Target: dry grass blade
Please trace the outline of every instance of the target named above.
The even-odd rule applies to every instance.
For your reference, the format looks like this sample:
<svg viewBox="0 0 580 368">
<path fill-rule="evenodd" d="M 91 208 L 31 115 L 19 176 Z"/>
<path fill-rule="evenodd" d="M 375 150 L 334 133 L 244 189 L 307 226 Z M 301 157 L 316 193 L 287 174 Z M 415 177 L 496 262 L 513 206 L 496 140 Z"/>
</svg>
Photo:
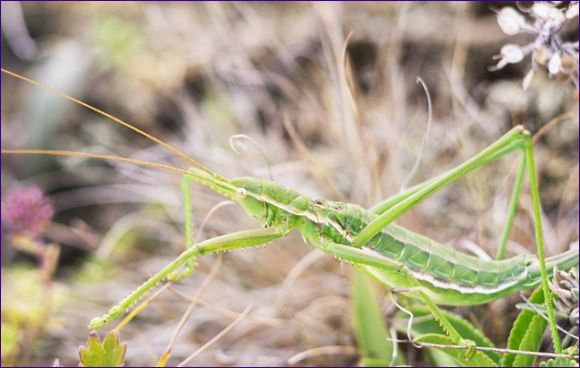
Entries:
<svg viewBox="0 0 580 368">
<path fill-rule="evenodd" d="M 262 324 L 274 327 L 281 328 L 288 325 L 287 321 L 283 319 L 272 318 L 259 316 L 255 315 L 248 315 L 247 319 L 256 323 Z M 203 306 L 210 310 L 215 311 L 229 318 L 234 319 L 238 317 L 242 313 L 229 309 L 225 308 L 215 304 L 208 302 L 204 300 L 199 300 L 198 303 Z M 176 295 L 179 298 L 185 301 L 191 302 L 193 298 L 182 292 L 174 288 L 170 288 L 170 291 Z"/>
<path fill-rule="evenodd" d="M 193 359 L 200 354 L 211 345 L 217 341 L 226 334 L 233 328 L 251 311 L 252 305 L 248 305 L 240 315 L 225 328 L 213 338 L 189 356 L 178 365 L 178 367 L 183 367 Z"/>
<path fill-rule="evenodd" d="M 253 146 L 257 149 L 264 162 L 266 165 L 268 172 L 268 176 L 270 181 L 274 181 L 273 175 L 272 173 L 271 164 L 269 159 L 265 152 L 255 140 L 249 136 L 245 134 L 237 134 L 230 137 L 229 140 L 230 146 L 235 153 L 241 156 L 241 153 L 236 145 L 236 141 L 241 140 L 245 140 L 249 142 Z"/>
<path fill-rule="evenodd" d="M 326 346 L 324 347 L 320 347 L 301 352 L 293 356 L 288 359 L 288 364 L 294 365 L 306 359 L 318 356 L 325 355 L 342 355 L 355 356 L 359 354 L 358 349 L 354 347 L 350 346 Z"/>
<path fill-rule="evenodd" d="M 209 273 L 200 286 L 193 297 L 187 309 L 183 315 L 176 328 L 167 347 L 163 353 L 157 365 L 158 366 L 164 366 L 171 356 L 171 352 L 183 328 L 193 312 L 198 303 L 199 300 L 209 285 L 216 275 L 222 263 L 223 257 L 219 255 L 213 265 Z"/>
<path fill-rule="evenodd" d="M 317 249 L 314 249 L 306 255 L 299 260 L 292 268 L 288 273 L 281 286 L 280 291 L 277 298 L 276 305 L 280 308 L 282 307 L 286 299 L 289 290 L 302 273 L 318 260 L 322 258 L 325 255 Z"/>
<path fill-rule="evenodd" d="M 206 226 L 207 222 L 212 215 L 221 208 L 233 205 L 235 205 L 235 202 L 228 200 L 220 202 L 210 209 L 202 221 L 199 228 L 199 235 L 201 236 Z"/>
<path fill-rule="evenodd" d="M 400 191 L 403 192 L 415 176 L 420 166 L 423 156 L 423 152 L 429 138 L 432 124 L 432 113 L 433 115 L 431 98 L 428 87 L 425 83 L 421 77 L 417 77 L 417 83 L 420 84 L 424 91 L 427 99 L 428 112 L 426 128 L 422 138 L 417 157 L 413 166 L 406 177 L 401 185 Z"/>
<path fill-rule="evenodd" d="M 534 133 L 533 140 L 536 144 L 545 134 L 551 130 L 557 125 L 564 121 L 565 121 L 574 117 L 574 111 L 568 111 L 557 116 L 541 127 L 535 135 Z"/>
</svg>

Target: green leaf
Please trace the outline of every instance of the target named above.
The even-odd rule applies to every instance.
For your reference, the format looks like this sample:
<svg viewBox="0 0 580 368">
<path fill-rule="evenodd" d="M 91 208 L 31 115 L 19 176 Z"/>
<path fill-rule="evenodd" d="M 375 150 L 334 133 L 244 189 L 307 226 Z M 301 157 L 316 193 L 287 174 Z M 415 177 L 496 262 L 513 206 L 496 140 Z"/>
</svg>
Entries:
<svg viewBox="0 0 580 368">
<path fill-rule="evenodd" d="M 566 358 L 552 358 L 547 361 L 543 362 L 540 363 L 540 367 L 578 367 L 578 362 L 572 359 Z"/>
<path fill-rule="evenodd" d="M 507 348 L 515 350 L 528 350 L 526 349 L 522 349 L 522 344 L 527 332 L 531 328 L 532 321 L 537 314 L 534 312 L 526 309 L 520 312 L 513 325 L 508 338 Z M 508 353 L 503 356 L 501 363 L 502 366 L 513 366 L 517 355 L 513 353 Z M 544 297 L 543 291 L 539 288 L 534 292 L 530 298 L 530 302 L 538 304 L 543 303 Z M 531 332 L 529 337 L 527 339 L 528 344 L 530 343 L 534 332 Z M 536 323 L 534 329 L 542 327 Z M 537 351 L 537 349 L 532 351 Z"/>
<path fill-rule="evenodd" d="M 369 358 L 363 357 L 362 357 L 359 362 L 359 366 L 366 367 L 383 367 L 390 366 L 389 363 L 385 363 L 384 359 Z"/>
<path fill-rule="evenodd" d="M 547 322 L 541 315 L 535 315 L 532 320 L 521 342 L 518 350 L 531 351 L 536 352 L 539 350 L 543 336 L 547 326 Z M 513 366 L 521 367 L 534 365 L 537 356 L 527 355 L 517 355 L 514 361 Z"/>
<path fill-rule="evenodd" d="M 92 330 L 90 333 L 87 342 L 87 347 L 83 346 L 79 347 L 80 365 L 84 367 L 101 367 L 105 366 L 114 367 L 119 367 L 123 366 L 126 349 L 126 344 L 119 344 L 119 337 L 117 331 L 113 330 L 106 335 L 102 343 L 96 331 Z"/>
<path fill-rule="evenodd" d="M 433 348 L 441 351 L 454 358 L 458 364 L 462 366 L 489 367 L 494 367 L 498 365 L 485 354 L 481 351 L 469 352 L 468 349 L 458 349 L 440 348 L 435 347 Z M 434 334 L 430 333 L 430 334 L 423 335 L 416 339 L 416 342 L 421 343 L 428 343 L 444 345 L 456 345 L 450 337 L 440 334 Z"/>
<path fill-rule="evenodd" d="M 476 327 L 466 320 L 456 314 L 442 310 L 442 312 L 452 325 L 463 338 L 475 342 L 476 346 L 491 347 L 495 347 L 493 343 Z M 411 335 L 416 337 L 427 334 L 446 334 L 431 314 L 428 308 L 421 306 L 409 307 L 410 312 L 415 316 L 412 328 Z M 402 313 L 398 315 L 403 318 L 396 319 L 396 326 L 399 331 L 406 333 L 408 317 Z M 492 351 L 481 352 L 488 356 L 494 363 L 499 364 L 500 360 L 500 354 Z"/>
<path fill-rule="evenodd" d="M 424 348 L 430 360 L 434 366 L 441 367 L 452 367 L 459 366 L 459 363 L 454 358 L 439 350 L 432 348 Z"/>
<path fill-rule="evenodd" d="M 368 366 L 387 366 L 391 364 L 394 346 L 390 340 L 385 321 L 381 312 L 375 292 L 375 286 L 364 272 L 354 267 L 353 272 L 352 298 L 353 300 L 353 325 L 356 338 L 361 354 L 363 363 Z"/>
</svg>

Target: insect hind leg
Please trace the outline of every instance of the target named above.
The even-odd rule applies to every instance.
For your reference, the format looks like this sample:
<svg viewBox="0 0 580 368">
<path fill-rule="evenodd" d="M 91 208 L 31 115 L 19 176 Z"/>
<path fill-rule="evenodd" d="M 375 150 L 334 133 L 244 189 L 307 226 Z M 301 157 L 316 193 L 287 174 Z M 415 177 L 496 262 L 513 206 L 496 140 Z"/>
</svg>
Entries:
<svg viewBox="0 0 580 368">
<path fill-rule="evenodd" d="M 353 242 L 355 246 L 359 247 L 365 244 L 386 226 L 394 221 L 409 210 L 450 184 L 462 178 L 472 172 L 486 165 L 515 150 L 523 150 L 526 137 L 531 135 L 521 126 L 517 126 L 511 130 L 495 142 L 467 161 L 460 165 L 424 183 L 414 187 L 397 197 L 397 201 L 392 199 L 388 202 L 383 202 L 373 208 L 374 213 L 380 213 L 380 215 L 368 224 L 355 238 Z M 526 158 L 528 162 L 531 160 Z"/>
</svg>

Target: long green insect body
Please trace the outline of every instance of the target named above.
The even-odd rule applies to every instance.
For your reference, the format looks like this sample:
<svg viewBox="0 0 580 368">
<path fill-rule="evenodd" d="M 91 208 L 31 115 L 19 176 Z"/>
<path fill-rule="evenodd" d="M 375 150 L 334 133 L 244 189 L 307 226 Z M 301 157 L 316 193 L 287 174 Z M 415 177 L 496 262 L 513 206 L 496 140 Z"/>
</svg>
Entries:
<svg viewBox="0 0 580 368">
<path fill-rule="evenodd" d="M 417 279 L 435 303 L 443 305 L 472 305 L 485 303 L 499 298 L 515 291 L 526 290 L 538 285 L 540 281 L 537 260 L 532 256 L 520 256 L 505 260 L 483 260 L 463 253 L 399 226 L 391 224 L 384 228 L 362 247 L 363 251 L 375 253 L 379 256 L 393 261 L 398 265 L 379 268 L 370 266 L 366 268 L 383 283 L 394 289 L 409 289 L 415 287 L 413 278 Z M 224 193 L 222 184 L 215 188 L 231 199 L 237 201 L 253 218 L 264 226 L 299 230 L 306 241 L 316 245 L 321 238 L 352 247 L 353 238 L 379 216 L 354 204 L 321 200 L 313 200 L 295 191 L 286 188 L 276 183 L 253 178 L 239 178 L 231 181 L 231 186 L 238 188 L 236 192 Z M 564 270 L 578 264 L 578 250 L 574 249 L 546 261 L 550 269 L 556 266 Z"/>
<path fill-rule="evenodd" d="M 150 139 L 175 153 L 195 167 L 187 171 L 166 165 L 108 155 L 27 149 L 2 149 L 2 154 L 40 154 L 85 156 L 134 163 L 179 173 L 187 176 L 185 183 L 191 180 L 204 185 L 239 204 L 263 228 L 224 235 L 192 245 L 192 238 L 190 209 L 186 206 L 186 242 L 188 247 L 179 257 L 153 276 L 102 317 L 92 319 L 89 328 L 99 328 L 122 316 L 149 291 L 161 282 L 178 280 L 192 271 L 197 257 L 208 253 L 222 252 L 265 244 L 295 230 L 301 233 L 304 239 L 326 253 L 365 269 L 390 288 L 406 290 L 408 295 L 422 299 L 439 319 L 455 343 L 464 344 L 461 336 L 445 318 L 436 305 L 475 305 L 495 300 L 515 291 L 527 290 L 541 283 L 545 293 L 546 308 L 556 352 L 561 351 L 546 274 L 555 267 L 565 270 L 578 265 L 578 248 L 544 260 L 543 234 L 541 224 L 539 195 L 535 170 L 531 135 L 520 126 L 514 128 L 474 157 L 453 169 L 391 198 L 387 199 L 368 210 L 353 204 L 312 199 L 274 182 L 252 178 L 227 179 L 213 172 L 178 150 L 125 122 L 61 92 L 12 72 L 1 69 L 5 73 L 50 91 L 92 110 Z M 462 253 L 394 224 L 393 221 L 442 188 L 509 153 L 519 150 L 523 153 L 508 211 L 508 219 L 500 240 L 499 259 L 503 256 L 526 169 L 530 183 L 538 256 L 520 256 L 509 259 L 484 260 Z M 187 206 L 190 200 L 186 195 Z"/>
</svg>

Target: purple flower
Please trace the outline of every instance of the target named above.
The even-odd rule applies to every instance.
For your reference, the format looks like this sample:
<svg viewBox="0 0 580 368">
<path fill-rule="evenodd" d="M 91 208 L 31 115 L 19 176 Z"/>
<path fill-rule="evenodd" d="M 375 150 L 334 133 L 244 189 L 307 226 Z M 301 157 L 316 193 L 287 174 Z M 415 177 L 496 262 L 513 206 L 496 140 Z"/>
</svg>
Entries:
<svg viewBox="0 0 580 368">
<path fill-rule="evenodd" d="M 13 188 L 3 196 L 1 212 L 2 223 L 6 226 L 11 233 L 37 237 L 41 235 L 45 227 L 49 222 L 54 214 L 54 210 L 51 202 L 47 199 L 39 188 L 34 186 L 18 186 Z"/>
</svg>

